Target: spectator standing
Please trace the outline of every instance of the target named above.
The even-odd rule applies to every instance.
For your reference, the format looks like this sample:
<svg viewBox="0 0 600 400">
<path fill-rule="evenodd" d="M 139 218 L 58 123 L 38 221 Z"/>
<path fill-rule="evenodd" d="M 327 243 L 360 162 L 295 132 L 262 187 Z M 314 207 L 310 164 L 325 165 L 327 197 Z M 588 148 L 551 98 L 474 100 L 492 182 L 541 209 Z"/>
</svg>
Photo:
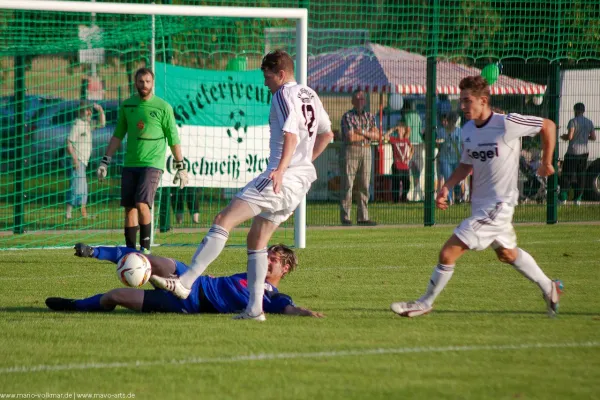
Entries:
<svg viewBox="0 0 600 400">
<path fill-rule="evenodd" d="M 103 108 L 98 104 L 91 105 L 83 101 L 80 103 L 79 116 L 73 122 L 67 142 L 67 151 L 71 158 L 72 163 L 70 186 L 69 194 L 66 209 L 66 219 L 72 218 L 72 211 L 74 207 L 80 206 L 82 217 L 87 218 L 88 216 L 86 207 L 87 203 L 88 191 L 86 172 L 92 152 L 93 142 L 92 135 L 94 130 L 105 126 L 106 122 L 105 114 Z M 97 123 L 92 122 L 92 106 L 98 113 L 99 119 Z"/>
<path fill-rule="evenodd" d="M 344 114 L 341 121 L 343 145 L 342 150 L 341 164 L 342 180 L 340 212 L 341 224 L 347 226 L 352 225 L 351 216 L 353 187 L 355 182 L 359 193 L 357 225 L 374 226 L 375 222 L 369 219 L 368 210 L 369 190 L 372 167 L 372 154 L 370 145 L 371 141 L 379 139 L 379 132 L 377 128 L 374 115 L 365 110 L 366 101 L 365 94 L 362 90 L 354 90 L 352 97 L 353 108 Z"/>
<path fill-rule="evenodd" d="M 575 204 L 580 205 L 583 194 L 584 186 L 585 174 L 589 152 L 588 145 L 589 140 L 596 140 L 593 122 L 584 116 L 586 106 L 582 103 L 577 103 L 574 107 L 575 117 L 569 121 L 566 134 L 560 135 L 563 140 L 569 141 L 568 147 L 565 155 L 564 160 L 560 183 L 561 192 L 560 197 L 561 204 L 566 204 L 569 189 L 572 187 L 574 191 Z M 575 181 L 575 185 L 571 184 Z"/>
<path fill-rule="evenodd" d="M 423 186 L 425 154 L 425 145 L 422 134 L 423 130 L 423 126 L 421 118 L 416 109 L 416 104 L 410 100 L 404 103 L 404 112 L 403 117 L 406 124 L 410 130 L 410 142 L 413 147 L 414 155 L 412 161 L 412 171 L 414 194 L 411 200 L 418 201 L 424 200 L 424 191 Z"/>
<path fill-rule="evenodd" d="M 396 127 L 391 129 L 386 132 L 385 139 L 389 141 L 392 146 L 393 153 L 392 176 L 392 198 L 395 203 L 407 201 L 407 195 L 410 189 L 410 171 L 409 166 L 413 153 L 413 148 L 410 142 L 410 129 L 406 126 L 405 122 L 401 120 Z M 402 191 L 400 195 L 400 185 L 402 185 Z"/>
</svg>

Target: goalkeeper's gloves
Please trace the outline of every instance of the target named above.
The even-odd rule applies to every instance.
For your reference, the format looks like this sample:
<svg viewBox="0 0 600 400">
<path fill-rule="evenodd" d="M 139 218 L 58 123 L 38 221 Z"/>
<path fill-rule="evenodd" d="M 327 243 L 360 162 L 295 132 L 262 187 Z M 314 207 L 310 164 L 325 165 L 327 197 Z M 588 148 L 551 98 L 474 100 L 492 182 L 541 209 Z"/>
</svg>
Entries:
<svg viewBox="0 0 600 400">
<path fill-rule="evenodd" d="M 108 165 L 109 165 L 111 161 L 111 157 L 104 155 L 97 170 L 97 175 L 98 179 L 100 182 L 104 180 L 105 179 L 107 175 Z"/>
<path fill-rule="evenodd" d="M 184 162 L 182 161 L 174 161 L 173 163 L 174 167 L 176 170 L 175 176 L 173 182 L 173 184 L 179 184 L 180 189 L 182 189 L 187 185 L 189 180 L 187 170 L 185 169 Z"/>
</svg>

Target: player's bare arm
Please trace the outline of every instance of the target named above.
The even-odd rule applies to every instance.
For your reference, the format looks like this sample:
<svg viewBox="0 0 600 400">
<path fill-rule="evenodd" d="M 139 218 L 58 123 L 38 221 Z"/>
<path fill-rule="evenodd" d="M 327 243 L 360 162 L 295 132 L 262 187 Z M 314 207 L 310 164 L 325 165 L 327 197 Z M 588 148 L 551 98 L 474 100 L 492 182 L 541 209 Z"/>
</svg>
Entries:
<svg viewBox="0 0 600 400">
<path fill-rule="evenodd" d="M 178 161 L 179 161 L 183 160 L 183 157 L 180 144 L 176 144 L 172 146 L 170 146 L 170 148 L 175 160 Z"/>
<path fill-rule="evenodd" d="M 328 145 L 333 140 L 334 136 L 333 132 L 329 131 L 329 132 L 322 134 L 318 134 L 316 137 L 312 155 L 312 161 L 316 160 L 322 153 Z"/>
<path fill-rule="evenodd" d="M 119 148 L 121 146 L 122 140 L 114 136 L 112 136 L 109 142 L 108 148 L 107 149 L 105 155 L 110 158 Z"/>
<path fill-rule="evenodd" d="M 464 180 L 472 171 L 472 165 L 468 164 L 460 163 L 458 167 L 454 170 L 452 174 L 444 185 L 440 190 L 437 195 L 436 200 L 436 207 L 442 210 L 446 210 L 449 206 L 447 200 L 449 192 L 452 188 L 460 182 Z"/>
<path fill-rule="evenodd" d="M 298 143 L 298 136 L 284 131 L 284 137 L 282 155 L 281 159 L 277 168 L 270 173 L 269 177 L 273 182 L 273 189 L 276 194 L 279 193 L 282 184 L 283 176 L 289 165 L 294 152 Z"/>
<path fill-rule="evenodd" d="M 539 176 L 544 177 L 554 174 L 553 157 L 556 139 L 556 126 L 554 122 L 548 119 L 544 119 L 543 122 L 542 128 L 539 133 L 542 140 L 542 162 L 537 171 Z"/>
<path fill-rule="evenodd" d="M 564 141 L 569 141 L 573 139 L 575 130 L 575 128 L 573 127 L 567 130 L 569 131 L 565 134 L 561 135 L 561 139 L 566 140 Z"/>
<path fill-rule="evenodd" d="M 588 138 L 589 136 L 589 140 L 594 141 L 596 140 L 596 135 L 595 130 L 593 127 L 590 132 Z"/>
<path fill-rule="evenodd" d="M 304 316 L 312 317 L 321 318 L 325 317 L 324 314 L 300 307 L 293 306 L 291 305 L 287 305 L 283 311 L 283 314 L 287 315 Z"/>
<path fill-rule="evenodd" d="M 100 104 L 95 103 L 94 105 L 93 103 L 93 108 L 98 112 L 99 120 L 97 124 L 92 127 L 95 129 L 104 128 L 106 124 L 106 118 L 104 110 Z"/>
</svg>

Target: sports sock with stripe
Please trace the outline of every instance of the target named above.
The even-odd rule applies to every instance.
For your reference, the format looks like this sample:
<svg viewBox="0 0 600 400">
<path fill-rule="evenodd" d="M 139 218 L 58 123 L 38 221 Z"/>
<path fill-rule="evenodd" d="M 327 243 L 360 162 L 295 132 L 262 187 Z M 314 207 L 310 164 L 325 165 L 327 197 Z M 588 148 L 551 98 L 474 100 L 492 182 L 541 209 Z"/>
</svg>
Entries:
<svg viewBox="0 0 600 400">
<path fill-rule="evenodd" d="M 529 280 L 537 284 L 545 295 L 552 289 L 552 283 L 551 279 L 547 277 L 530 254 L 520 248 L 517 248 L 518 254 L 516 260 L 512 264 L 513 267 Z"/>
<path fill-rule="evenodd" d="M 431 307 L 436 298 L 442 291 L 451 278 L 454 272 L 455 265 L 450 265 L 438 264 L 434 269 L 429 282 L 426 293 L 418 300 L 430 307 Z"/>
<path fill-rule="evenodd" d="M 211 228 L 198 247 L 193 257 L 190 267 L 180 278 L 182 285 L 187 288 L 191 288 L 194 282 L 219 255 L 223 250 L 228 239 L 229 232 L 222 227 L 216 224 L 211 226 Z"/>
<path fill-rule="evenodd" d="M 257 316 L 263 312 L 263 300 L 265 281 L 268 269 L 268 256 L 267 247 L 259 250 L 248 250 L 248 257 L 247 274 L 248 280 L 249 302 L 246 311 L 253 316 Z"/>
</svg>

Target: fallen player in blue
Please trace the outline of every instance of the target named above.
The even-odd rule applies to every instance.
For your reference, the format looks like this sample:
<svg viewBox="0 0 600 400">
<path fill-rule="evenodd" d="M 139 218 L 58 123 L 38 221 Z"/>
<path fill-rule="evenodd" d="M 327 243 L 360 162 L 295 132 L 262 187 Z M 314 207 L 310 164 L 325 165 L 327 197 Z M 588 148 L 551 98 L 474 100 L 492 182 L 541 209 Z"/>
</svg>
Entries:
<svg viewBox="0 0 600 400">
<path fill-rule="evenodd" d="M 235 313 L 245 309 L 249 300 L 249 292 L 247 288 L 247 277 L 246 272 L 234 275 L 221 277 L 200 276 L 193 284 L 191 295 L 187 299 L 181 300 L 167 290 L 148 290 L 129 288 L 119 288 L 84 299 L 69 299 L 54 297 L 46 298 L 46 305 L 51 309 L 57 311 L 101 312 L 113 311 L 117 305 L 140 312 L 162 312 L 196 314 L 203 313 Z M 319 317 L 323 317 L 323 314 L 296 306 L 290 296 L 279 292 L 277 287 L 282 278 L 297 267 L 297 255 L 285 245 L 274 245 L 268 248 L 268 271 L 263 299 L 263 306 L 266 313 Z M 75 247 L 75 257 L 91 257 L 116 263 L 126 254 L 138 250 L 122 247 L 93 247 L 78 243 Z M 146 255 L 152 265 L 152 274 L 168 278 L 182 274 L 188 267 L 183 263 L 173 259 L 150 255 Z"/>
</svg>

